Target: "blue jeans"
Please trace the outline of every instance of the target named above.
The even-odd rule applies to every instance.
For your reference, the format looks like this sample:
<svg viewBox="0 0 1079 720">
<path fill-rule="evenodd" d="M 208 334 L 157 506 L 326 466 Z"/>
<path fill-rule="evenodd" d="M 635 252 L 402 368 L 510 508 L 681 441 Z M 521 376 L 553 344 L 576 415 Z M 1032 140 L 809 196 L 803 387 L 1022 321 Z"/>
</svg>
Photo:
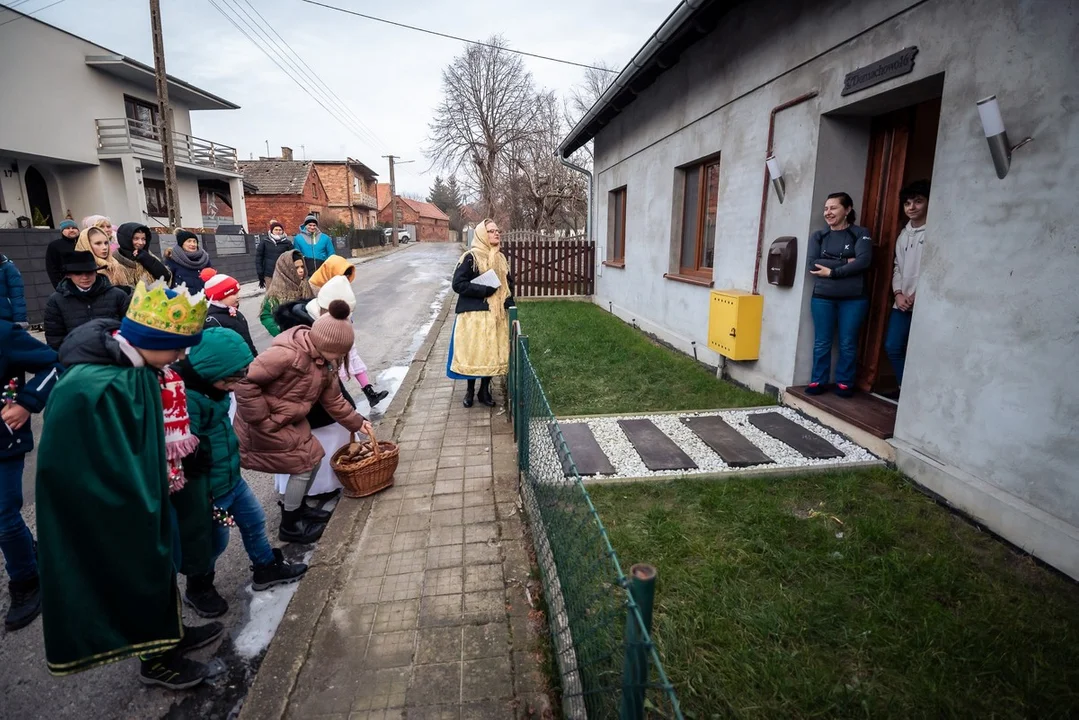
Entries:
<svg viewBox="0 0 1079 720">
<path fill-rule="evenodd" d="M 811 313 L 814 324 L 814 358 L 811 382 L 825 385 L 830 379 L 832 347 L 836 328 L 838 324 L 839 355 L 835 375 L 835 382 L 852 386 L 855 380 L 858 336 L 868 311 L 868 298 L 827 298 L 814 296 L 811 300 Z"/>
<path fill-rule="evenodd" d="M 240 531 L 244 546 L 252 563 L 256 566 L 266 565 L 274 561 L 274 555 L 265 531 L 265 516 L 260 503 L 245 481 L 241 480 L 230 492 L 214 501 L 214 505 L 220 509 L 227 510 L 232 514 Z M 215 523 L 213 533 L 213 548 L 214 562 L 224 551 L 230 538 L 230 529 Z"/>
<path fill-rule="evenodd" d="M 885 340 L 885 350 L 895 372 L 898 385 L 902 385 L 905 363 L 905 358 L 913 313 L 892 308 Z"/>
<path fill-rule="evenodd" d="M 8 577 L 12 581 L 22 581 L 29 580 L 37 576 L 37 566 L 33 538 L 23 519 L 21 512 L 23 503 L 22 482 L 25 455 L 0 460 L 0 546 L 5 560 Z"/>
</svg>

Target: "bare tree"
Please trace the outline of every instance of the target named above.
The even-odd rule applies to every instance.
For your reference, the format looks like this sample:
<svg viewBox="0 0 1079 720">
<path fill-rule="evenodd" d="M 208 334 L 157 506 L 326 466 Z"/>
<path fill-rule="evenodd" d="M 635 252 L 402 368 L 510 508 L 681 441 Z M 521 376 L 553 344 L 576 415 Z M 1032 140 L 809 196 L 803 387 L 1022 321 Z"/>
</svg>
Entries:
<svg viewBox="0 0 1079 720">
<path fill-rule="evenodd" d="M 617 76 L 617 68 L 602 61 L 593 62 L 594 68 L 586 68 L 582 81 L 571 90 L 565 102 L 564 109 L 564 115 L 568 128 L 572 129 L 600 98 Z M 593 153 L 592 144 L 590 141 L 576 153 L 574 159 L 580 164 L 586 167 L 591 167 L 593 162 Z"/>
<path fill-rule="evenodd" d="M 476 194 L 485 213 L 491 216 L 501 215 L 498 204 L 500 180 L 511 173 L 508 157 L 514 146 L 532 138 L 536 133 L 534 114 L 535 89 L 532 77 L 518 55 L 501 51 L 507 44 L 501 36 L 494 36 L 487 41 L 492 47 L 471 45 L 443 71 L 443 99 L 430 126 L 428 154 L 435 165 L 462 179 L 467 192 Z"/>
</svg>

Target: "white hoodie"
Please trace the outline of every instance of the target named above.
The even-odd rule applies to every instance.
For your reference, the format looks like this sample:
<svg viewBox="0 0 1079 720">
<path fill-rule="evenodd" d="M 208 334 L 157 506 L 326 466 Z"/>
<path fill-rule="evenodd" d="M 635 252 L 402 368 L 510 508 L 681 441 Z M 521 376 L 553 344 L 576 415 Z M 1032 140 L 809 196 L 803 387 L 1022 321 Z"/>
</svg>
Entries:
<svg viewBox="0 0 1079 720">
<path fill-rule="evenodd" d="M 909 221 L 897 239 L 893 272 L 892 285 L 893 293 L 897 294 L 902 293 L 908 296 L 916 292 L 920 272 L 921 260 L 925 239 L 926 224 L 914 229 Z M 898 304 L 892 306 L 898 308 Z"/>
</svg>

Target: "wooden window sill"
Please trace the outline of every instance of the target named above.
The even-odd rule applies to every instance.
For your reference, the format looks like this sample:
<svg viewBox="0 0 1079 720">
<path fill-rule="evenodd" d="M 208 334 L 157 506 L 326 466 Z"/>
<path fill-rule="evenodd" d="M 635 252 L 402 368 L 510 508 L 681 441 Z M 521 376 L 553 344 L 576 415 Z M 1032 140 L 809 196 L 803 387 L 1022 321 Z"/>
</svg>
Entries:
<svg viewBox="0 0 1079 720">
<path fill-rule="evenodd" d="M 621 269 L 625 269 L 625 260 L 621 261 L 603 261 L 603 266 Z"/>
<path fill-rule="evenodd" d="M 714 286 L 714 282 L 704 277 L 679 274 L 665 273 L 663 277 L 669 280 L 690 284 L 698 286 L 711 288 Z"/>
</svg>

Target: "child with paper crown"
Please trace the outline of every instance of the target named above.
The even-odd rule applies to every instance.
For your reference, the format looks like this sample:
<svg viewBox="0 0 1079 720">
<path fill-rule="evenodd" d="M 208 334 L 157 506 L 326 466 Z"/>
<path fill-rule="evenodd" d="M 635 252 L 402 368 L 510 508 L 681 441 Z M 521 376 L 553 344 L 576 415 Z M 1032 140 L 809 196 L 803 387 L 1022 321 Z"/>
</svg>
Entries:
<svg viewBox="0 0 1079 720">
<path fill-rule="evenodd" d="M 173 552 L 174 524 L 170 513 L 164 370 L 200 340 L 207 306 L 201 294 L 191 297 L 183 287 L 173 292 L 158 281 L 149 287 L 139 282 L 123 321 L 99 318 L 77 328 L 61 345 L 59 359 L 67 369 L 52 391 L 39 446 L 36 493 L 39 574 L 42 593 L 45 648 L 49 671 L 60 676 L 139 655 L 141 682 L 182 690 L 200 684 L 207 675 L 206 665 L 184 658 L 184 653 L 213 642 L 224 632 L 220 622 L 193 628 L 182 626 Z"/>
</svg>

